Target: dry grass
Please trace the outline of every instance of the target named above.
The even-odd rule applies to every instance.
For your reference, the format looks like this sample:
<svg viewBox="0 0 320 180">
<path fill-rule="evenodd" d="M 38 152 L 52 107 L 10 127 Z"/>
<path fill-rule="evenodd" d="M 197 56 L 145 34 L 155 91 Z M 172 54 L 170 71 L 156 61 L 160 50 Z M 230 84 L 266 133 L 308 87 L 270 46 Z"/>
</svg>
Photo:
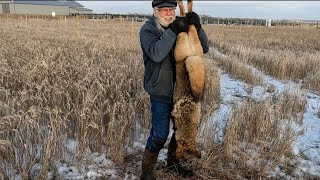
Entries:
<svg viewBox="0 0 320 180">
<path fill-rule="evenodd" d="M 203 130 L 199 133 L 201 133 L 201 137 L 203 137 L 204 141 L 203 143 L 205 148 L 207 149 L 213 146 L 213 139 L 215 131 L 214 132 L 214 127 L 209 125 L 208 121 L 209 119 L 217 108 L 219 107 L 221 99 L 220 86 L 220 71 L 215 61 L 211 59 L 206 59 L 205 57 L 206 71 L 206 79 L 205 92 L 202 104 L 202 116 L 201 125 L 200 129 Z"/>
<path fill-rule="evenodd" d="M 235 56 L 242 62 L 246 64 L 251 65 L 264 72 L 275 77 L 282 79 L 298 80 L 302 81 L 305 87 L 313 90 L 319 93 L 320 86 L 319 85 L 320 79 L 319 75 L 320 67 L 320 55 L 319 51 L 320 43 L 315 39 L 320 38 L 320 33 L 317 29 L 283 28 L 245 27 L 214 27 L 216 28 L 209 28 L 210 36 L 213 39 L 214 47 L 223 54 Z"/>
<path fill-rule="evenodd" d="M 143 72 L 144 70 L 138 34 L 141 23 L 127 22 L 112 20 L 108 21 L 102 20 L 95 21 L 82 19 L 67 19 L 67 23 L 61 18 L 44 20 L 40 19 L 29 19 L 27 24 L 23 18 L 15 17 L 10 19 L 4 19 L 4 23 L 0 24 L 1 43 L 0 65 L 0 116 L 1 120 L 0 133 L 1 173 L 11 168 L 16 169 L 24 179 L 36 178 L 45 179 L 49 170 L 54 170 L 55 161 L 64 157 L 66 153 L 65 140 L 70 138 L 77 140 L 77 152 L 74 157 L 80 165 L 86 151 L 105 153 L 115 162 L 121 163 L 126 153 L 124 146 L 133 147 L 136 121 L 141 124 L 144 134 L 148 134 L 149 126 L 149 98 L 142 88 Z M 218 70 L 209 61 L 207 68 L 208 73 L 206 86 L 207 90 L 204 98 L 203 121 L 211 115 L 220 99 L 220 91 Z M 30 168 L 36 163 L 42 164 L 41 171 L 36 177 L 31 177 Z"/>
<path fill-rule="evenodd" d="M 71 138 L 77 141 L 77 150 L 74 158 L 80 164 L 86 152 L 106 152 L 108 158 L 119 164 L 125 161 L 126 147 L 132 147 L 136 131 L 135 124 L 138 120 L 145 135 L 149 134 L 149 98 L 142 88 L 143 72 L 144 68 L 137 34 L 142 23 L 114 21 L 77 19 L 67 19 L 67 24 L 63 18 L 40 20 L 42 19 L 29 19 L 27 23 L 23 18 L 16 17 L 9 19 L 4 19 L 0 25 L 0 99 L 0 178 L 6 175 L 8 169 L 15 168 L 24 179 L 46 179 L 49 170 L 56 171 L 55 161 L 63 159 L 67 153 L 65 147 L 65 140 Z M 206 90 L 202 107 L 202 133 L 205 140 L 203 145 L 207 154 L 202 160 L 190 162 L 198 170 L 194 179 L 231 179 L 264 177 L 268 170 L 281 162 L 281 157 L 288 153 L 294 136 L 287 126 L 292 120 L 300 122 L 305 103 L 302 97 L 291 94 L 282 94 L 262 102 L 249 101 L 235 108 L 228 124 L 227 135 L 222 146 L 213 143 L 214 129 L 208 126 L 208 119 L 220 104 L 220 74 L 219 65 L 228 73 L 253 85 L 263 84 L 262 77 L 251 68 L 255 67 L 264 71 L 280 65 L 275 63 L 284 63 L 282 70 L 291 69 L 295 71 L 301 70 L 293 62 L 303 60 L 302 63 L 313 62 L 310 67 L 306 64 L 299 64 L 311 72 L 290 73 L 290 78 L 305 78 L 306 86 L 316 89 L 318 82 L 314 77 L 318 67 L 317 54 L 318 41 L 313 40 L 304 32 L 297 37 L 296 30 L 285 35 L 279 29 L 274 29 L 270 32 L 264 29 L 205 27 L 215 48 L 227 55 L 227 59 L 216 57 L 212 60 L 210 55 L 205 59 L 207 75 L 206 80 Z M 42 163 L 41 172 L 33 177 L 29 170 L 34 163 Z M 159 169 L 158 174 L 165 179 L 179 179 L 179 176 L 167 173 Z M 290 52 L 298 48 L 303 50 L 299 56 L 295 53 L 295 61 L 291 60 Z M 262 41 L 264 34 L 275 36 L 273 40 Z M 283 47 L 283 58 L 279 59 L 280 55 L 279 47 Z M 276 52 L 269 57 L 262 52 Z M 249 152 L 256 152 L 255 156 L 250 156 Z M 256 159 L 256 164 L 249 163 Z M 298 37 L 303 40 L 294 41 Z M 289 59 L 285 62 L 280 62 L 284 59 Z M 284 40 L 280 38 L 289 36 Z"/>
<path fill-rule="evenodd" d="M 9 152 L 9 149 L 11 145 L 9 141 L 5 140 L 0 140 L 0 155 L 1 159 L 5 160 L 9 158 L 9 157 L 7 153 Z"/>
<path fill-rule="evenodd" d="M 135 120 L 139 119 L 143 127 L 148 127 L 149 107 L 148 97 L 142 89 L 143 66 L 138 38 L 138 28 L 141 24 L 125 24 L 118 22 L 110 22 L 100 21 L 97 29 L 97 23 L 92 21 L 81 21 L 81 37 L 74 27 L 76 20 L 69 20 L 67 29 L 62 25 L 64 21 L 58 20 L 46 21 L 34 19 L 30 19 L 27 27 L 18 19 L 12 19 L 5 24 L 1 23 L 1 50 L 0 61 L 1 65 L 0 76 L 1 89 L 0 96 L 1 107 L 0 114 L 1 120 L 0 139 L 10 142 L 11 151 L 6 151 L 12 158 L 8 159 L 6 166 L 17 169 L 23 178 L 30 178 L 30 168 L 35 163 L 42 163 L 42 168 L 38 178 L 47 177 L 47 171 L 54 165 L 54 161 L 63 157 L 65 153 L 64 141 L 70 137 L 78 141 L 76 159 L 82 160 L 82 153 L 89 149 L 93 152 L 102 152 L 106 151 L 108 156 L 116 162 L 122 162 L 125 145 L 132 146 L 133 142 L 132 138 L 135 132 Z"/>
<path fill-rule="evenodd" d="M 319 29 L 314 29 L 294 28 L 278 27 L 274 28 L 258 27 L 248 27 L 226 26 L 219 27 L 209 28 L 209 34 L 213 39 L 215 44 L 226 43 L 233 44 L 237 46 L 241 46 L 255 48 L 259 49 L 276 50 L 283 49 L 281 50 L 289 49 L 293 49 L 297 51 L 312 51 L 314 52 L 320 49 L 320 42 L 316 40 L 320 38 L 320 34 Z"/>
<path fill-rule="evenodd" d="M 291 153 L 291 149 L 295 134 L 291 127 L 292 121 L 300 121 L 306 105 L 305 97 L 292 98 L 288 93 L 284 93 L 260 102 L 249 100 L 240 105 L 238 104 L 233 108 L 233 112 L 229 121 L 226 136 L 224 140 L 224 154 L 227 160 L 238 168 L 239 173 L 242 177 L 257 178 L 263 177 L 272 169 L 283 162 L 283 158 Z"/>
<path fill-rule="evenodd" d="M 201 162 L 204 167 L 200 172 L 207 179 L 212 179 L 218 177 L 221 179 L 237 179 L 246 178 L 253 179 L 266 178 L 267 174 L 276 166 L 285 164 L 286 156 L 291 156 L 291 147 L 296 135 L 291 128 L 291 122 L 302 123 L 302 118 L 306 105 L 306 97 L 297 92 L 287 92 L 287 91 L 260 102 L 256 102 L 249 99 L 247 102 L 233 106 L 233 112 L 229 120 L 224 141 L 223 146 L 211 146 L 207 159 Z M 299 81 L 302 79 L 306 82 L 307 77 L 313 80 L 313 84 L 309 83 L 308 88 L 318 91 L 317 87 L 317 78 L 311 78 L 309 74 L 316 74 L 320 70 L 319 65 L 319 61 L 316 42 L 312 39 L 306 46 L 299 45 L 295 43 L 301 39 L 292 39 L 293 32 L 289 31 L 284 38 L 281 30 L 274 29 L 268 32 L 268 29 L 250 28 L 243 29 L 235 27 L 207 27 L 211 41 L 214 47 L 209 56 L 215 59 L 224 70 L 233 77 L 254 85 L 260 85 L 260 76 L 253 74 L 254 70 L 250 71 L 253 67 L 279 78 L 286 79 L 291 79 Z M 269 45 L 275 39 L 264 38 L 263 33 L 268 34 L 277 38 L 282 38 L 282 43 Z M 310 32 L 299 36 L 304 41 L 310 40 Z M 270 94 L 275 92 L 275 87 L 268 85 L 267 90 Z M 295 53 L 297 46 L 304 49 Z M 281 46 L 282 50 L 276 50 Z"/>
<path fill-rule="evenodd" d="M 244 63 L 236 57 L 232 56 L 226 56 L 222 54 L 218 51 L 214 49 L 212 49 L 208 56 L 217 61 L 219 65 L 225 72 L 226 73 L 237 79 L 241 80 L 249 84 L 254 85 L 262 85 L 264 84 L 263 75 L 251 67 Z"/>
</svg>

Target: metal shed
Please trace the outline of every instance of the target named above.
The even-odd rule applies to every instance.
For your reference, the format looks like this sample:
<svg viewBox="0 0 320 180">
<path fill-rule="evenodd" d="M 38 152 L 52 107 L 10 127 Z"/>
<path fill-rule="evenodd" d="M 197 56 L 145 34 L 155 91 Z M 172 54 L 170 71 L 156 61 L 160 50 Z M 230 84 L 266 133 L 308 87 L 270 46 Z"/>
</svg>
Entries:
<svg viewBox="0 0 320 180">
<path fill-rule="evenodd" d="M 65 1 L 67 0 L 59 1 L 35 1 L 17 0 L 13 0 L 9 1 L 7 0 L 3 1 L 4 0 L 0 1 L 0 13 L 15 14 L 30 14 L 51 15 L 53 14 L 58 15 L 63 15 L 84 14 L 91 14 L 94 12 L 91 10 L 86 8 L 82 5 L 79 3 L 75 1 Z"/>
</svg>

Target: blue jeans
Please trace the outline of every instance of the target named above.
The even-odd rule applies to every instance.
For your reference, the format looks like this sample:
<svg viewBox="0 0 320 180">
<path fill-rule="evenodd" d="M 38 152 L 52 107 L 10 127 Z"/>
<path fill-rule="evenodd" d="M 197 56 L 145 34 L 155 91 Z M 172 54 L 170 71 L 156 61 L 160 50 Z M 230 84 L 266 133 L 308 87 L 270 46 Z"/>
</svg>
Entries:
<svg viewBox="0 0 320 180">
<path fill-rule="evenodd" d="M 151 104 L 152 122 L 152 126 L 151 130 L 150 135 L 147 141 L 146 148 L 147 149 L 151 152 L 158 153 L 163 147 L 166 142 L 167 139 L 169 134 L 169 129 L 171 116 L 171 112 L 173 107 L 173 103 L 165 103 L 160 101 L 152 100 L 151 99 Z"/>
</svg>

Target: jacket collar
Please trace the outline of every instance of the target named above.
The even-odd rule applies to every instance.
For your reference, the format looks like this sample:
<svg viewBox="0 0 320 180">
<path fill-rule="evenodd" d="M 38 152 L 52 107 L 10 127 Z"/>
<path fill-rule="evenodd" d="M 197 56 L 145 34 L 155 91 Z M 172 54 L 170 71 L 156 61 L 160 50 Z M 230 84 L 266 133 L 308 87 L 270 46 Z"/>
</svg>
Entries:
<svg viewBox="0 0 320 180">
<path fill-rule="evenodd" d="M 157 19 L 153 14 L 149 19 L 148 22 L 149 20 L 149 24 L 150 23 L 157 27 L 157 29 L 158 29 L 162 32 L 166 31 L 165 30 L 163 26 L 161 26 L 161 25 Z"/>
</svg>

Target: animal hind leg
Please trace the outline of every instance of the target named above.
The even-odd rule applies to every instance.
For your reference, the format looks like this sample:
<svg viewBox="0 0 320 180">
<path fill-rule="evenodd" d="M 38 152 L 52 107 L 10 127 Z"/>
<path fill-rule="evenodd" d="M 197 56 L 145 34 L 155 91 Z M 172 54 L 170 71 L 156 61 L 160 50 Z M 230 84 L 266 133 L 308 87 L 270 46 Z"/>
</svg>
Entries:
<svg viewBox="0 0 320 180">
<path fill-rule="evenodd" d="M 192 12 L 193 2 L 193 0 L 188 0 L 188 4 L 187 2 L 188 8 L 188 12 Z"/>
<path fill-rule="evenodd" d="M 180 11 L 180 16 L 185 17 L 183 16 L 187 16 L 186 15 L 184 7 L 182 0 L 178 0 L 178 4 Z M 193 2 L 193 0 L 188 0 L 188 4 L 187 2 L 188 8 L 188 12 L 192 12 Z"/>
<path fill-rule="evenodd" d="M 184 7 L 182 0 L 178 0 L 178 4 L 180 11 L 180 16 L 185 17 L 186 15 Z"/>
</svg>

